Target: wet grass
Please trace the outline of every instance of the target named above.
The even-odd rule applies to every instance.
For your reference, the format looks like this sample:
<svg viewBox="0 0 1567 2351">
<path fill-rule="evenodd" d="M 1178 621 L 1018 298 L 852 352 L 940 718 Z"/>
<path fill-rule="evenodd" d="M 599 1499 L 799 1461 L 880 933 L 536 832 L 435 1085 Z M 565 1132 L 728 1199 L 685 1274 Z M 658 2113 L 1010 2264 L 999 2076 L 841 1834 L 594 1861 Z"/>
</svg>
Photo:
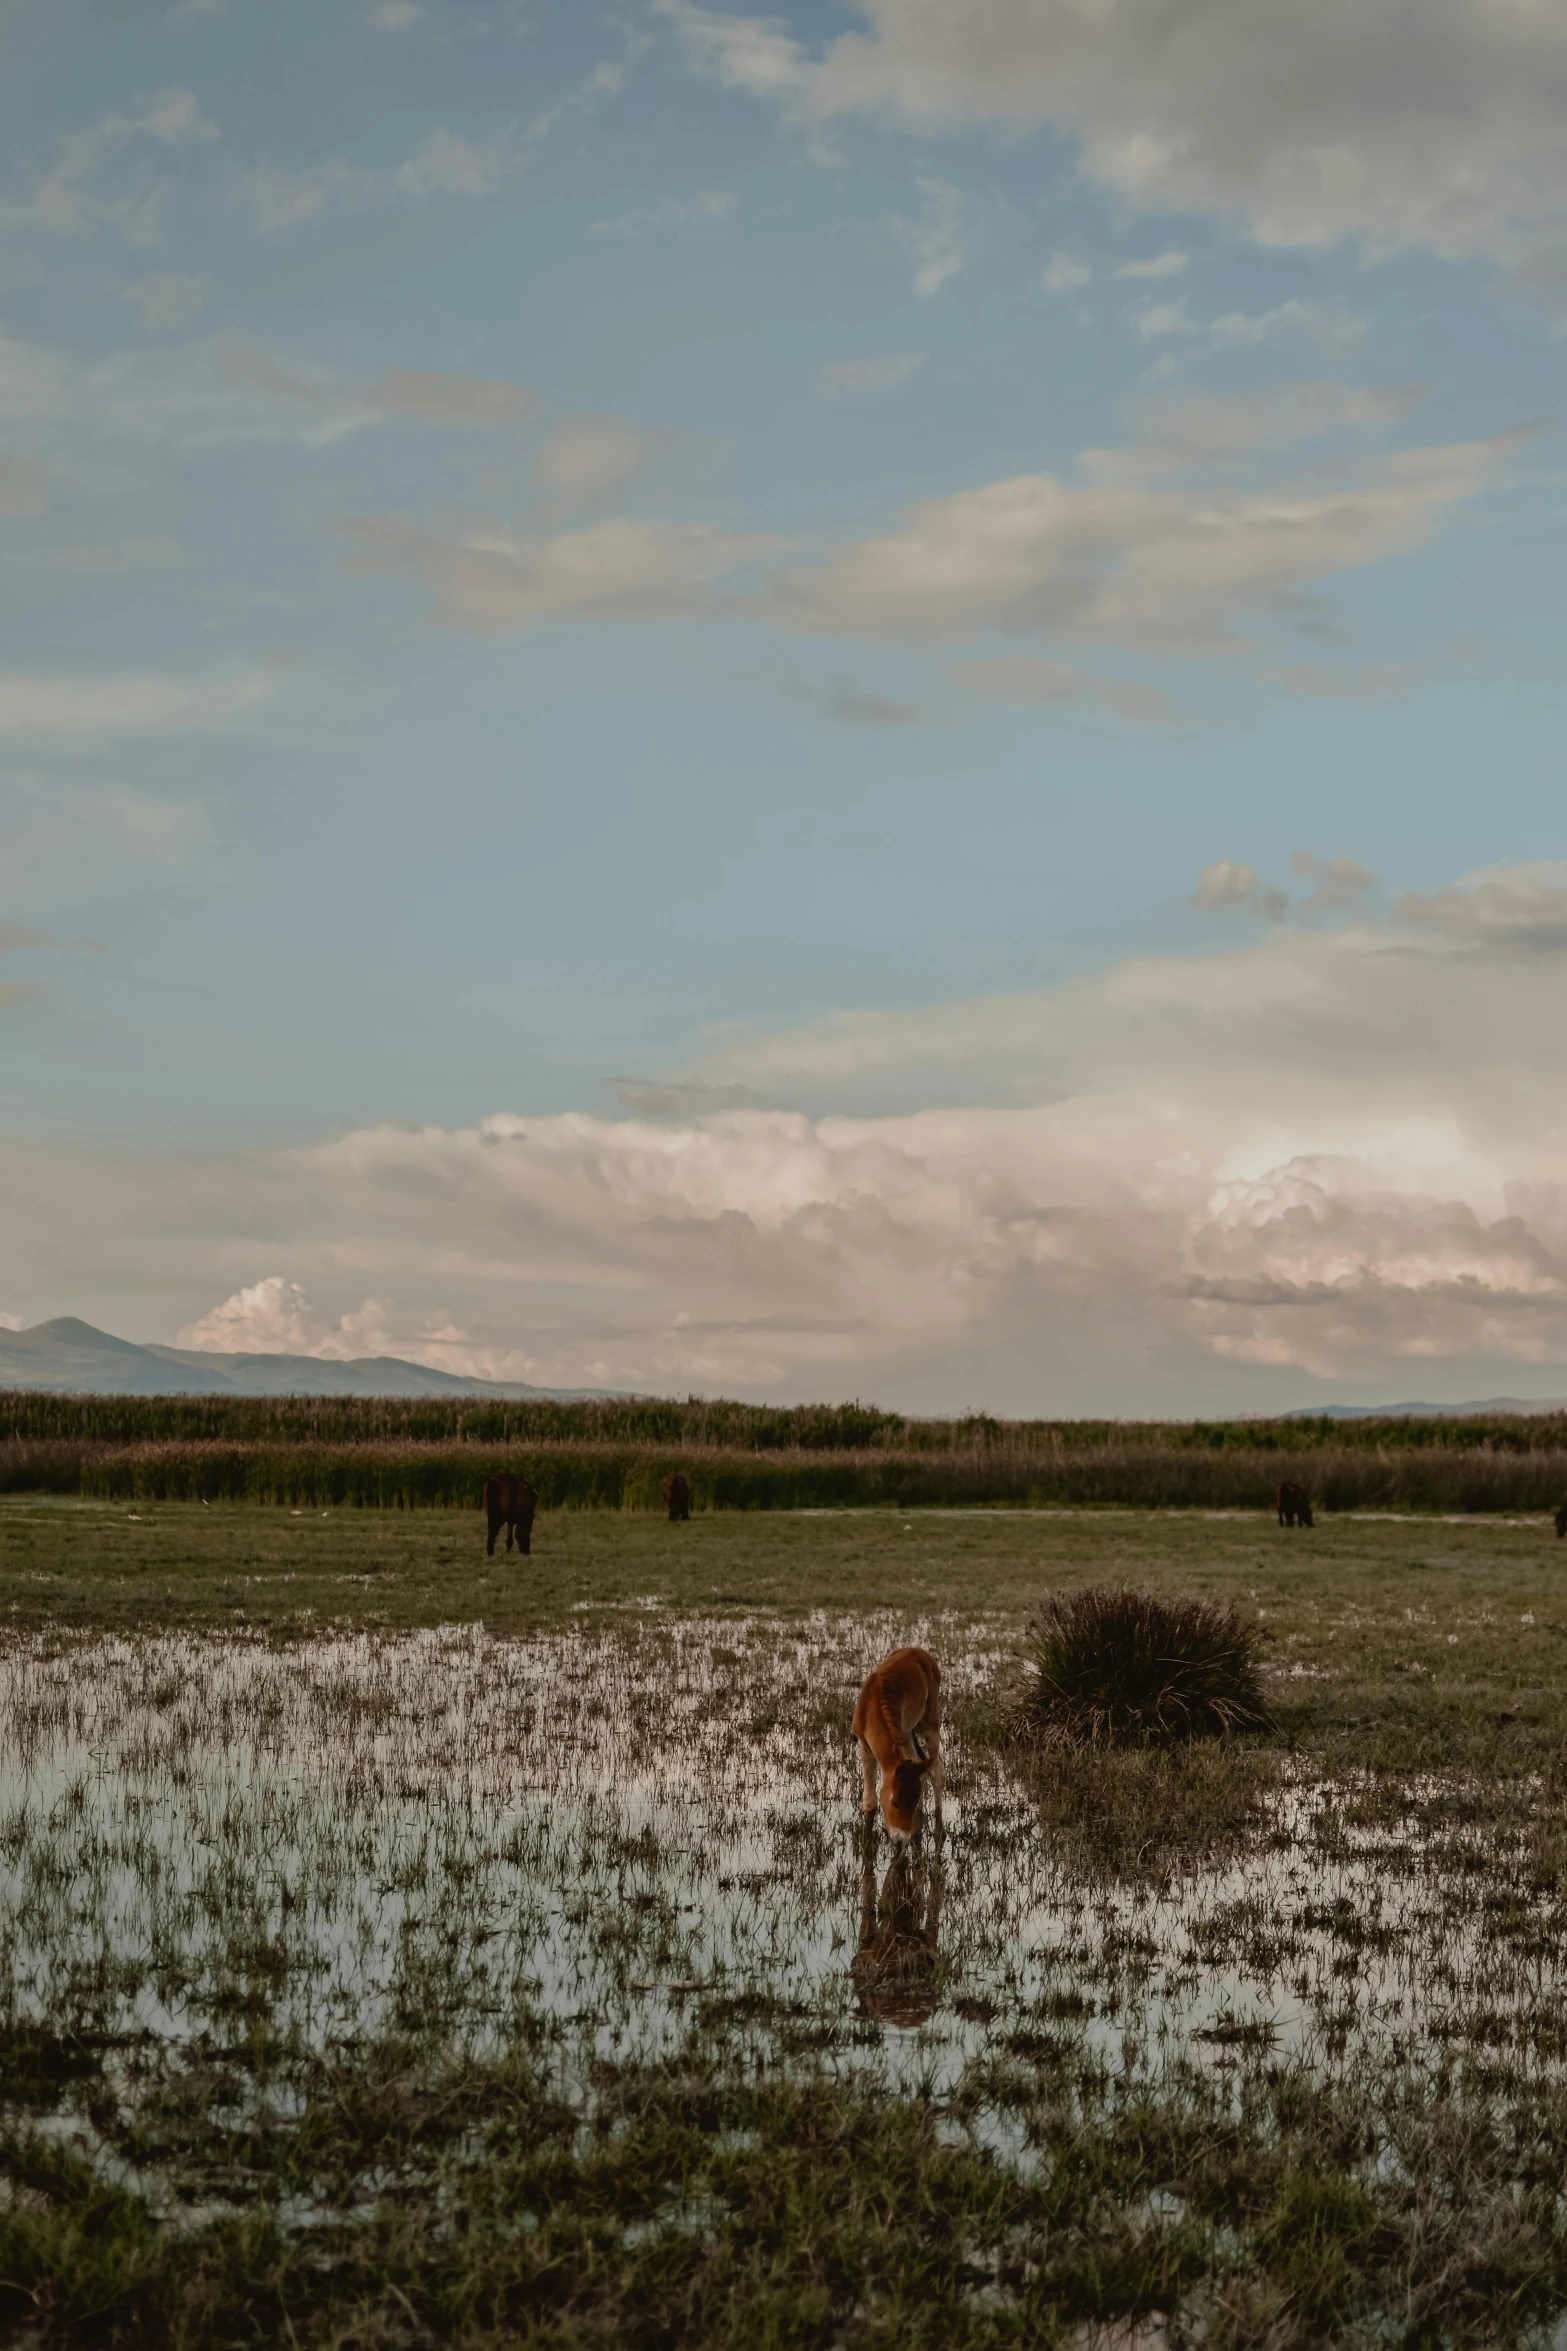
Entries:
<svg viewBox="0 0 1567 2351">
<path fill-rule="evenodd" d="M 1295 1536 L 1256 1520 L 1150 1515 L 541 1519 L 531 1560 L 486 1562 L 477 1515 L 316 1516 L 212 1506 L 106 1509 L 20 1497 L 0 1504 L 0 2331 L 27 2345 L 1053 2345 L 1515 2344 L 1544 2351 L 1567 2304 L 1567 1697 L 1567 1550 L 1539 1526 L 1341 1520 Z M 1042 1593 L 1109 1582 L 1222 1600 L 1256 1628 L 1275 1737 L 1167 1750 L 1011 1754 L 998 1730 Z M 860 1674 L 901 1637 L 929 1640 L 951 1691 L 947 1836 L 901 1858 L 859 1826 L 847 1718 Z"/>
</svg>

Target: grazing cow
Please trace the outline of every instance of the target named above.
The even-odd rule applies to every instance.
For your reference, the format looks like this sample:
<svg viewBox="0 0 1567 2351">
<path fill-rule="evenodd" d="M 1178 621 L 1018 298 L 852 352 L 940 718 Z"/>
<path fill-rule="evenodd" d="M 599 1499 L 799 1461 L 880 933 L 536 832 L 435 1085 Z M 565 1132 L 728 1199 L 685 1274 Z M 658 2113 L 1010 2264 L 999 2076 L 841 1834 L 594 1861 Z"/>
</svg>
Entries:
<svg viewBox="0 0 1567 2351">
<path fill-rule="evenodd" d="M 902 1843 L 915 1833 L 924 1781 L 929 1777 L 940 1825 L 944 1777 L 940 1752 L 940 1675 L 937 1661 L 926 1649 L 910 1646 L 894 1650 L 866 1680 L 854 1711 L 852 1733 L 859 1745 L 863 1778 L 862 1811 L 868 1819 L 879 1806 L 890 1836 Z M 881 1775 L 878 1800 L 876 1769 Z"/>
<path fill-rule="evenodd" d="M 1311 1529 L 1314 1524 L 1309 1496 L 1303 1487 L 1291 1480 L 1279 1483 L 1276 1494 L 1276 1511 L 1279 1525 L 1285 1527 L 1303 1526 Z"/>
<path fill-rule="evenodd" d="M 1556 1535 L 1559 1539 L 1567 1535 L 1567 1502 L 1556 1512 L 1554 1522 Z"/>
<path fill-rule="evenodd" d="M 677 1472 L 665 1479 L 662 1490 L 670 1522 L 689 1522 L 691 1506 L 691 1492 L 689 1482 L 683 1473 Z"/>
<path fill-rule="evenodd" d="M 497 1534 L 504 1525 L 506 1533 L 506 1552 L 512 1552 L 514 1536 L 518 1552 L 527 1556 L 531 1549 L 531 1531 L 537 1504 L 537 1494 L 523 1477 L 501 1472 L 487 1481 L 483 1490 L 483 1504 L 487 1521 L 487 1557 L 494 1554 Z"/>
</svg>

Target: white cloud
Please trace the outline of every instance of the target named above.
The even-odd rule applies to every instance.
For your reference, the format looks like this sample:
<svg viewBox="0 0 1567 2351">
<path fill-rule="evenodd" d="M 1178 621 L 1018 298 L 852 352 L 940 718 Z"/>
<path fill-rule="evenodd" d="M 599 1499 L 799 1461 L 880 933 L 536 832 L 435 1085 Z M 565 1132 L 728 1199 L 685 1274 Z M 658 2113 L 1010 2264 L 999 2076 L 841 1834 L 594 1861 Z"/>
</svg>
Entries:
<svg viewBox="0 0 1567 2351">
<path fill-rule="evenodd" d="M 834 398 L 857 398 L 871 396 L 894 389 L 907 381 L 925 365 L 924 353 L 898 352 L 878 356 L 826 363 L 818 371 L 818 387 L 826 396 Z"/>
<path fill-rule="evenodd" d="M 1260 887 L 1258 874 L 1252 867 L 1229 859 L 1221 859 L 1204 868 L 1197 876 L 1192 899 L 1193 905 L 1204 910 L 1250 907 L 1257 896 Z"/>
<path fill-rule="evenodd" d="M 106 167 L 146 145 L 166 149 L 216 137 L 216 126 L 203 114 L 196 96 L 187 89 L 173 88 L 140 102 L 135 113 L 112 113 L 90 127 L 65 135 L 55 164 L 20 203 L 0 205 L 0 227 L 34 229 L 65 236 L 85 236 L 105 227 L 116 227 L 131 245 L 156 245 L 161 235 L 162 186 L 137 178 L 106 193 L 100 183 Z"/>
<path fill-rule="evenodd" d="M 211 281 L 201 274 L 153 273 L 139 278 L 121 289 L 122 296 L 139 310 L 144 331 L 149 333 L 175 331 L 186 325 L 204 306 L 212 291 Z"/>
<path fill-rule="evenodd" d="M 1567 864 L 1547 862 L 1506 867 L 1473 875 L 1462 883 L 1429 895 L 1406 892 L 1395 907 L 1396 921 L 1438 934 L 1454 944 L 1478 948 L 1567 949 Z"/>
<path fill-rule="evenodd" d="M 589 503 L 624 487 L 646 466 L 653 449 L 651 437 L 624 419 L 580 413 L 564 416 L 543 442 L 534 458 L 534 474 L 541 488 L 568 506 Z"/>
<path fill-rule="evenodd" d="M 1041 286 L 1044 291 L 1051 294 L 1070 292 L 1090 282 L 1094 272 L 1088 263 L 1059 250 L 1053 252 L 1041 275 Z"/>
<path fill-rule="evenodd" d="M 1075 480 L 1040 473 L 989 483 L 920 504 L 888 530 L 792 564 L 788 542 L 682 522 L 611 515 L 566 532 L 544 511 L 531 531 L 484 518 L 430 528 L 394 514 L 348 524 L 360 551 L 354 568 L 423 578 L 443 625 L 484 631 L 526 628 L 546 618 L 724 613 L 825 637 L 901 639 L 962 645 L 993 632 L 1023 638 L 1111 643 L 1145 653 L 1208 657 L 1249 651 L 1246 626 L 1304 606 L 1317 582 L 1423 546 L 1450 512 L 1498 484 L 1531 426 L 1475 443 L 1314 457 L 1299 476 L 1278 469 L 1293 448 L 1393 422 L 1419 397 L 1409 391 L 1281 383 L 1253 395 L 1191 401 L 1141 415 L 1127 445 L 1083 452 Z M 1090 699 L 1145 724 L 1179 715 L 1152 687 L 1001 654 L 970 665 L 963 681 L 984 692 L 1036 702 Z M 627 478 L 635 447 L 613 420 L 566 418 L 540 462 L 598 493 Z M 1308 666 L 1261 672 L 1304 692 L 1388 693 L 1407 682 L 1387 669 L 1317 676 Z"/>
<path fill-rule="evenodd" d="M 919 297 L 930 297 L 965 267 L 968 257 L 965 224 L 968 207 L 960 190 L 948 183 L 928 176 L 918 182 L 922 210 L 912 218 L 901 216 L 894 219 L 894 229 L 915 260 L 914 290 Z"/>
<path fill-rule="evenodd" d="M 1342 0 L 1303 11 L 1294 0 L 1108 0 L 1090 9 L 1066 0 L 856 0 L 857 23 L 815 55 L 769 20 L 745 19 L 682 0 L 656 0 L 695 70 L 780 105 L 811 127 L 851 113 L 879 115 L 924 133 L 987 122 L 1008 131 L 1048 124 L 1078 139 L 1087 172 L 1121 196 L 1150 209 L 1204 212 L 1242 224 L 1264 245 L 1322 248 L 1352 237 L 1374 252 L 1419 244 L 1451 256 L 1484 254 L 1510 260 L 1561 237 L 1567 218 L 1567 16 L 1549 6 L 1517 7 L 1484 0 L 1384 0 L 1373 8 Z"/>
<path fill-rule="evenodd" d="M 1087 453 L 1076 482 L 1038 473 L 984 484 L 915 506 L 898 527 L 843 548 L 818 564 L 774 573 L 770 583 L 770 608 L 783 624 L 823 634 L 962 640 L 984 630 L 1074 637 L 1203 655 L 1234 649 L 1242 615 L 1271 597 L 1425 544 L 1449 509 L 1474 498 L 1501 475 L 1515 443 L 1506 435 L 1491 441 L 1411 450 L 1261 487 L 1248 484 L 1190 485 L 1172 479 L 1176 455 L 1152 444 L 1134 452 Z"/>
<path fill-rule="evenodd" d="M 370 0 L 363 12 L 362 20 L 369 28 L 382 31 L 398 31 L 407 29 L 421 20 L 423 12 L 414 0 Z"/>
<path fill-rule="evenodd" d="M 1151 305 L 1138 313 L 1134 321 L 1138 334 L 1145 340 L 1194 335 L 1200 331 L 1190 314 L 1186 296 L 1181 296 L 1167 302 Z"/>
<path fill-rule="evenodd" d="M 54 673 L 0 673 L 0 740 L 77 744 L 147 734 L 221 733 L 247 727 L 278 702 L 279 680 L 275 672 L 237 661 L 200 672 L 182 674 L 148 671 Z"/>
<path fill-rule="evenodd" d="M 1171 249 L 1150 257 L 1128 261 L 1117 268 L 1115 275 L 1121 280 L 1163 280 L 1183 275 L 1188 265 L 1189 257 L 1185 251 Z"/>
<path fill-rule="evenodd" d="M 1085 1408 L 1085 1344 L 1101 1401 L 1190 1408 L 1191 1382 L 1229 1366 L 1402 1382 L 1410 1364 L 1567 1363 L 1567 1038 L 1557 1013 L 1567 969 L 1567 869 L 1522 867 L 1411 900 L 1399 925 L 1275 926 L 1239 949 L 1137 960 L 1047 989 L 897 1012 L 845 1011 L 789 1033 L 730 1042 L 670 1086 L 637 1089 L 661 1118 L 498 1114 L 461 1129 L 386 1125 L 299 1150 L 108 1168 L 96 1155 L 39 1161 L 0 1141 L 0 1176 L 25 1230 L 85 1284 L 116 1277 L 145 1298 L 150 1279 L 228 1301 L 186 1334 L 200 1345 L 395 1352 L 563 1384 L 847 1390 Z M 1255 897 L 1256 871 L 1223 859 L 1203 876 L 1208 904 L 1241 906 Z M 1306 879 L 1365 901 L 1350 860 L 1312 860 Z M 1280 1394 L 1234 1383 L 1232 1405 Z"/>
<path fill-rule="evenodd" d="M 421 580 L 433 596 L 433 618 L 442 625 L 481 633 L 519 631 L 553 619 L 667 617 L 712 609 L 718 584 L 780 544 L 764 537 L 729 534 L 701 526 L 612 517 L 565 533 L 530 535 L 483 523 L 444 531 L 419 529 L 399 517 L 357 519 L 344 526 L 358 549 L 351 568 L 367 573 L 406 574 Z"/>
<path fill-rule="evenodd" d="M 316 1314 L 306 1293 L 298 1284 L 275 1274 L 243 1288 L 180 1332 L 176 1343 L 191 1349 L 228 1353 L 247 1352 L 297 1354 L 324 1360 L 345 1360 L 390 1352 L 384 1300 L 366 1299 L 362 1307 L 332 1322 Z"/>
</svg>

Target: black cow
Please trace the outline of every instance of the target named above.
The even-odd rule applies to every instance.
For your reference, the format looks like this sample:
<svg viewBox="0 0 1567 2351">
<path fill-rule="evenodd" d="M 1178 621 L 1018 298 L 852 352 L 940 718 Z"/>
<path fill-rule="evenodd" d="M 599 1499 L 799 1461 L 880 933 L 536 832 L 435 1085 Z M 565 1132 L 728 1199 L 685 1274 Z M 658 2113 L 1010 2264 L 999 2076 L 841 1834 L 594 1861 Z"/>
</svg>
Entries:
<svg viewBox="0 0 1567 2351">
<path fill-rule="evenodd" d="M 1556 1534 L 1559 1539 L 1567 1535 L 1567 1502 L 1556 1512 L 1554 1521 Z"/>
<path fill-rule="evenodd" d="M 689 1522 L 691 1507 L 691 1492 L 689 1482 L 683 1473 L 675 1472 L 663 1482 L 663 1494 L 670 1522 Z"/>
<path fill-rule="evenodd" d="M 1310 1529 L 1314 1524 L 1309 1496 L 1303 1487 L 1290 1480 L 1279 1483 L 1276 1494 L 1276 1506 L 1278 1522 L 1281 1527 L 1292 1527 L 1300 1525 Z"/>
<path fill-rule="evenodd" d="M 524 1555 L 530 1554 L 532 1525 L 537 1506 L 537 1494 L 523 1477 L 501 1472 L 487 1481 L 483 1490 L 483 1504 L 487 1521 L 487 1557 L 494 1554 L 497 1534 L 504 1525 L 506 1532 L 506 1552 L 512 1551 L 514 1536 L 517 1550 Z"/>
</svg>

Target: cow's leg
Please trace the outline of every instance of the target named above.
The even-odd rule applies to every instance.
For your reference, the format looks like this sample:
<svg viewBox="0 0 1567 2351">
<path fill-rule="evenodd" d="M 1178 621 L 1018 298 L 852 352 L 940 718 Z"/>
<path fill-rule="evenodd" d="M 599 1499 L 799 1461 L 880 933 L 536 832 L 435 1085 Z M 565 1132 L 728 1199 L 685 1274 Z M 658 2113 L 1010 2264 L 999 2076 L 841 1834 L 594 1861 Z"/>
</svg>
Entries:
<svg viewBox="0 0 1567 2351">
<path fill-rule="evenodd" d="M 939 1686 L 932 1693 L 920 1726 L 930 1767 L 926 1777 L 933 1796 L 936 1823 L 939 1829 L 942 1823 L 944 1784 L 944 1766 L 941 1750 L 941 1720 Z"/>
<path fill-rule="evenodd" d="M 868 1819 L 875 1814 L 877 1807 L 877 1767 L 873 1751 L 863 1736 L 858 1742 L 862 1768 L 862 1814 Z"/>
<path fill-rule="evenodd" d="M 495 1549 L 496 1537 L 499 1530 L 499 1522 L 491 1512 L 488 1519 L 487 1536 L 487 1556 L 493 1556 Z"/>
</svg>

